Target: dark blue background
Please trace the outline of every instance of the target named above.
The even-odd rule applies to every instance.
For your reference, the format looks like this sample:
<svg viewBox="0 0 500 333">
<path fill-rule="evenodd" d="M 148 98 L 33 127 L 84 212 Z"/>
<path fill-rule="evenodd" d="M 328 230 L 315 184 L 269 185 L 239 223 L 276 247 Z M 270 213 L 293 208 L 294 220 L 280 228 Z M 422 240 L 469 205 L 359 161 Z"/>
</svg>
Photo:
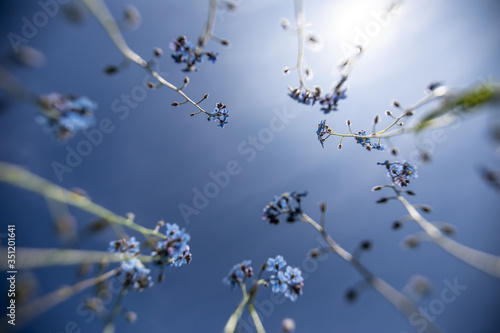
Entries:
<svg viewBox="0 0 500 333">
<path fill-rule="evenodd" d="M 391 158 L 388 152 L 367 152 L 347 137 L 340 152 L 335 138 L 328 139 L 323 150 L 315 137 L 318 122 L 323 119 L 338 132 L 346 132 L 345 119 L 351 119 L 354 130 L 370 129 L 374 114 L 383 114 L 394 98 L 407 107 L 421 98 L 426 85 L 437 80 L 462 90 L 489 78 L 499 79 L 500 30 L 499 25 L 500 2 L 494 1 L 410 1 L 370 45 L 355 67 L 349 80 L 348 99 L 340 103 L 340 111 L 324 116 L 317 107 L 300 106 L 287 96 L 287 85 L 297 86 L 296 73 L 284 77 L 282 68 L 296 64 L 296 38 L 280 29 L 280 17 L 294 18 L 293 1 L 242 1 L 236 14 L 218 13 L 215 34 L 229 39 L 233 47 L 226 49 L 212 41 L 206 48 L 219 53 L 217 64 L 203 63 L 197 72 L 189 74 L 191 82 L 185 92 L 195 100 L 209 92 L 210 98 L 201 105 L 209 111 L 221 100 L 230 110 L 229 124 L 222 130 L 202 116 L 188 117 L 196 109 L 188 104 L 174 109 L 169 105 L 180 97 L 168 88 L 151 91 L 121 120 L 122 112 L 113 112 L 113 103 L 140 86 L 148 74 L 136 65 L 112 77 L 103 75 L 103 68 L 123 59 L 98 22 L 92 17 L 77 26 L 58 13 L 27 43 L 46 54 L 46 66 L 36 69 L 18 67 L 7 56 L 13 50 L 6 36 L 10 31 L 20 35 L 24 17 L 30 18 L 42 8 L 34 1 L 2 2 L 0 25 L 2 65 L 10 69 L 30 90 L 40 94 L 56 92 L 86 95 L 98 103 L 97 119 L 110 118 L 115 129 L 60 182 L 51 166 L 54 161 L 64 163 L 68 147 L 75 149 L 84 136 L 80 133 L 66 144 L 58 143 L 35 123 L 36 107 L 2 96 L 0 159 L 25 166 L 29 170 L 66 188 L 83 187 L 94 201 L 118 214 L 135 213 L 137 222 L 152 229 L 159 219 L 185 227 L 191 235 L 192 264 L 167 270 L 165 282 L 141 293 L 126 295 L 123 306 L 138 313 L 138 321 L 133 325 L 117 319 L 117 332 L 220 332 L 241 298 L 239 291 L 231 291 L 221 281 L 233 264 L 251 258 L 256 269 L 268 258 L 281 253 L 290 264 L 309 272 L 303 294 L 295 303 L 288 301 L 260 311 L 267 332 L 277 332 L 284 317 L 295 318 L 298 332 L 410 332 L 413 328 L 378 294 L 368 289 L 354 305 L 343 301 L 344 292 L 359 280 L 357 273 L 336 255 L 310 269 L 303 266 L 307 252 L 318 245 L 319 234 L 306 224 L 270 226 L 261 220 L 262 208 L 278 193 L 309 190 L 303 209 L 312 217 L 319 219 L 318 202 L 328 203 L 327 228 L 333 238 L 350 251 L 363 239 L 372 239 L 375 248 L 362 259 L 367 266 L 397 289 L 402 289 L 413 274 L 423 274 L 433 282 L 433 293 L 418 304 L 427 307 L 455 277 L 468 288 L 435 319 L 446 332 L 499 332 L 500 282 L 458 261 L 431 243 L 410 251 L 399 246 L 403 237 L 420 229 L 410 224 L 395 233 L 389 226 L 406 212 L 396 201 L 377 206 L 378 193 L 369 192 L 372 186 L 388 183 L 383 169 L 375 164 Z M 417 195 L 411 202 L 429 204 L 435 209 L 429 220 L 453 223 L 458 231 L 455 239 L 476 249 L 499 255 L 498 193 L 481 179 L 478 166 L 499 167 L 499 155 L 490 134 L 493 109 L 445 130 L 442 142 L 434 143 L 432 163 L 417 163 L 419 176 L 410 186 Z M 159 69 L 171 83 L 180 85 L 185 74 L 169 57 L 168 42 L 182 34 L 195 41 L 206 21 L 208 1 L 131 1 L 142 13 L 142 24 L 137 30 L 124 33 L 130 47 L 147 59 L 155 46 L 163 48 L 165 55 L 159 62 Z M 357 28 L 364 28 L 372 8 L 384 9 L 386 2 L 340 1 L 307 1 L 306 20 L 325 43 L 321 52 L 306 51 L 307 60 L 315 75 L 313 82 L 327 90 L 338 77 L 335 67 L 343 56 L 339 45 L 352 42 Z M 17 224 L 17 246 L 53 248 L 62 245 L 52 231 L 50 214 L 43 197 L 0 183 L 0 224 L 3 231 L 8 224 Z M 39 317 L 24 332 L 63 332 L 68 322 L 75 322 L 83 333 L 102 330 L 102 321 L 78 313 L 83 293 Z M 186 221 L 180 213 L 179 204 L 193 205 L 194 192 L 212 181 L 209 173 L 224 170 L 231 159 L 237 161 L 241 169 L 208 205 Z M 37 269 L 40 296 L 75 280 L 74 267 Z M 250 153 L 242 153 L 252 139 L 269 126 L 276 112 L 292 114 L 294 118 L 250 159 Z M 400 151 L 400 161 L 415 156 L 415 139 L 409 135 L 393 139 Z M 114 236 L 110 231 L 85 242 L 80 248 L 105 250 Z M 94 217 L 71 208 L 81 229 Z M 124 1 L 106 1 L 114 15 L 122 15 Z M 271 291 L 262 288 L 256 302 L 270 304 Z"/>
</svg>

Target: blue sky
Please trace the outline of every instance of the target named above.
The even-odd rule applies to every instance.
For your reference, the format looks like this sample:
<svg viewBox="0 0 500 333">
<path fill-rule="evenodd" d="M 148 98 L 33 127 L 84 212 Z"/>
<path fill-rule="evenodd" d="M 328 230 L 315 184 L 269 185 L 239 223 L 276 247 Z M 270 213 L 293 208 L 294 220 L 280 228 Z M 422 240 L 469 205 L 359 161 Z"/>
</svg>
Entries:
<svg viewBox="0 0 500 333">
<path fill-rule="evenodd" d="M 368 288 L 354 304 L 344 302 L 343 293 L 361 279 L 354 270 L 334 254 L 316 266 L 305 259 L 310 249 L 318 246 L 319 234 L 306 224 L 269 225 L 261 219 L 262 208 L 277 195 L 289 191 L 309 191 L 302 205 L 307 214 L 319 220 L 318 202 L 327 202 L 327 231 L 345 248 L 352 251 L 361 240 L 370 239 L 375 247 L 363 257 L 363 264 L 400 291 L 412 275 L 423 274 L 433 283 L 433 292 L 417 304 L 427 308 L 455 280 L 468 287 L 434 319 L 447 332 L 497 332 L 500 326 L 497 310 L 500 305 L 500 282 L 452 257 L 433 244 L 425 244 L 411 251 L 401 247 L 402 238 L 420 230 L 413 224 L 394 232 L 390 226 L 406 212 L 397 202 L 375 205 L 380 195 L 369 190 L 390 181 L 377 163 L 392 158 L 388 152 L 366 151 L 347 137 L 340 152 L 337 139 L 331 137 L 322 149 L 314 132 L 322 119 L 338 132 L 346 132 L 345 120 L 349 118 L 355 130 L 371 130 L 373 117 L 390 108 L 392 99 L 407 107 L 423 97 L 426 85 L 439 80 L 460 91 L 486 80 L 499 80 L 500 31 L 499 26 L 500 3 L 496 1 L 406 1 L 401 10 L 372 40 L 350 75 L 346 100 L 341 101 L 339 111 L 324 115 L 318 108 L 298 104 L 287 96 L 287 87 L 299 84 L 296 74 L 283 75 L 282 69 L 296 64 L 297 37 L 280 29 L 280 19 L 287 18 L 294 24 L 293 1 L 240 1 L 237 12 L 218 14 L 214 33 L 231 41 L 230 49 L 211 41 L 206 48 L 219 54 L 216 64 L 205 62 L 190 77 L 186 93 L 195 100 L 210 95 L 201 105 L 209 111 L 220 101 L 229 106 L 229 124 L 222 130 L 202 116 L 189 117 L 196 109 L 189 105 L 169 106 L 180 97 L 167 88 L 150 91 L 142 88 L 149 75 L 134 64 L 114 76 L 103 75 L 104 68 L 123 59 L 97 21 L 89 15 L 83 24 L 73 24 L 58 12 L 27 43 L 45 54 L 45 66 L 35 69 L 18 66 L 12 60 L 8 32 L 22 34 L 23 18 L 31 19 L 41 8 L 37 2 L 3 2 L 0 14 L 0 64 L 16 75 L 30 90 L 39 94 L 57 92 L 88 96 L 99 105 L 95 115 L 99 124 L 105 118 L 110 129 L 72 171 L 59 176 L 53 171 L 53 162 L 66 163 L 67 154 L 87 138 L 80 133 L 66 143 L 58 143 L 34 121 L 38 109 L 2 94 L 0 160 L 24 166 L 32 172 L 66 188 L 83 188 L 94 201 L 120 215 L 133 211 L 139 224 L 153 228 L 159 219 L 185 227 L 191 236 L 192 264 L 167 270 L 165 282 L 138 294 L 128 294 L 123 305 L 139 314 L 135 325 L 118 320 L 118 332 L 152 331 L 173 332 L 220 332 L 241 298 L 239 291 L 232 291 L 220 281 L 233 265 L 247 258 L 253 261 L 255 270 L 268 258 L 281 253 L 290 264 L 308 270 L 303 295 L 295 302 L 274 300 L 267 289 L 260 290 L 257 299 L 267 332 L 278 332 L 282 320 L 288 316 L 296 320 L 297 332 L 412 332 L 412 327 L 383 298 Z M 418 167 L 419 177 L 409 187 L 418 194 L 410 200 L 433 206 L 429 220 L 452 223 L 457 228 L 456 240 L 474 248 L 499 255 L 498 193 L 481 179 L 478 167 L 499 168 L 499 155 L 490 131 L 497 107 L 477 115 L 437 134 L 427 133 L 422 139 L 432 143 L 433 159 L 427 165 L 413 159 L 417 141 L 411 134 L 392 139 L 400 152 L 397 160 L 412 160 Z M 341 45 L 351 44 L 375 20 L 372 11 L 386 8 L 386 1 L 307 1 L 306 20 L 325 45 L 318 53 L 306 49 L 305 57 L 315 76 L 311 82 L 326 90 L 339 78 L 336 68 L 343 56 Z M 207 19 L 208 1 L 131 1 L 143 15 L 140 28 L 123 34 L 131 47 L 146 59 L 157 46 L 165 51 L 157 67 L 169 82 L 180 85 L 185 75 L 170 57 L 169 42 L 181 34 L 195 41 Z M 18 247 L 62 247 L 51 227 L 51 216 L 43 197 L 0 183 L 0 227 L 16 223 Z M 39 317 L 24 332 L 63 332 L 67 323 L 73 322 L 84 332 L 101 330 L 102 322 L 79 311 L 83 293 Z M 40 295 L 74 281 L 75 267 L 36 269 Z M 187 219 L 179 207 L 194 207 L 193 200 L 213 179 L 213 175 L 229 169 L 234 171 L 227 184 Z M 78 245 L 83 249 L 105 250 L 114 233 L 108 231 Z M 89 224 L 94 217 L 72 208 L 79 230 Z M 121 15 L 125 2 L 107 1 L 113 15 Z M 137 96 L 129 106 L 122 98 L 127 95 Z"/>
</svg>

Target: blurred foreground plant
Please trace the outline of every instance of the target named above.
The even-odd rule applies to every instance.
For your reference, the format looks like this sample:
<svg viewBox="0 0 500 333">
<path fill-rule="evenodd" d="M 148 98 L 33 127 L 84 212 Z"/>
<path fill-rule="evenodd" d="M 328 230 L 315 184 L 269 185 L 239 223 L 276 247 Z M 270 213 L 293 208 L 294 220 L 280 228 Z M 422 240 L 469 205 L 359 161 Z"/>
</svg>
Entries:
<svg viewBox="0 0 500 333">
<path fill-rule="evenodd" d="M 40 249 L 18 248 L 16 252 L 18 269 L 24 269 L 64 265 L 88 265 L 97 262 L 101 267 L 99 276 L 82 281 L 70 287 L 65 287 L 20 306 L 17 314 L 23 319 L 19 326 L 27 324 L 32 319 L 60 303 L 90 287 L 105 288 L 104 282 L 113 277 L 120 278 L 121 290 L 112 309 L 109 313 L 100 307 L 99 312 L 106 318 L 104 332 L 109 333 L 115 330 L 114 322 L 117 315 L 124 312 L 121 303 L 127 292 L 134 291 L 141 291 L 152 286 L 151 270 L 144 264 L 151 263 L 159 268 L 159 281 L 163 280 L 163 268 L 172 266 L 177 267 L 189 263 L 192 259 L 189 245 L 190 235 L 177 225 L 167 223 L 165 235 L 159 229 L 166 225 L 163 221 L 158 222 L 155 229 L 146 228 L 136 223 L 132 214 L 127 217 L 120 216 L 93 202 L 80 192 L 69 191 L 35 175 L 17 166 L 0 162 L 0 181 L 37 193 L 50 200 L 73 206 L 97 216 L 113 226 L 118 239 L 111 241 L 107 252 L 101 251 L 74 250 L 68 249 Z M 124 227 L 141 233 L 146 239 L 142 245 L 133 237 L 129 237 L 125 232 Z M 102 272 L 108 264 L 119 262 L 120 266 L 106 272 Z M 148 254 L 141 254 L 141 250 L 149 247 L 153 249 Z M 7 270 L 6 262 L 0 264 L 1 270 Z"/>
</svg>

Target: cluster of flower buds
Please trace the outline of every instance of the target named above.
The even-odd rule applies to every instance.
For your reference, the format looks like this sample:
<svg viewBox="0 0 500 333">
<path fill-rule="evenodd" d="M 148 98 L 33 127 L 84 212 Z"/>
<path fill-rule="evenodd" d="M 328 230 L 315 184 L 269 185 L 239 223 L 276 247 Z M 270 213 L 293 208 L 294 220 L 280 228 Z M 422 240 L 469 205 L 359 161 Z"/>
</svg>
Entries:
<svg viewBox="0 0 500 333">
<path fill-rule="evenodd" d="M 265 207 L 263 210 L 263 214 L 262 219 L 267 220 L 272 224 L 280 224 L 279 216 L 284 214 L 288 215 L 286 219 L 287 222 L 293 222 L 297 221 L 302 213 L 301 204 L 301 198 L 307 195 L 307 192 L 301 193 L 295 192 L 290 193 L 284 193 L 279 197 L 275 197 L 275 199 L 267 205 Z"/>
<path fill-rule="evenodd" d="M 401 162 L 392 162 L 386 161 L 382 163 L 377 163 L 378 165 L 382 165 L 386 166 L 387 170 L 387 175 L 392 178 L 392 181 L 396 184 L 401 187 L 405 187 L 409 184 L 411 179 L 417 179 L 416 167 L 411 165 L 407 161 Z"/>
<path fill-rule="evenodd" d="M 154 250 L 151 254 L 154 258 L 154 262 L 159 265 L 162 265 L 179 267 L 184 264 L 188 264 L 192 259 L 192 255 L 188 243 L 190 239 L 190 235 L 184 231 L 186 229 L 180 229 L 177 224 L 172 224 L 166 223 L 166 239 L 158 241 L 155 246 Z"/>
<path fill-rule="evenodd" d="M 321 109 L 325 114 L 329 113 L 331 111 L 337 111 L 337 106 L 339 101 L 347 98 L 346 93 L 347 87 L 339 90 L 335 90 L 323 96 L 321 96 L 322 91 L 321 88 L 316 86 L 313 91 L 302 87 L 293 88 L 289 87 L 289 96 L 300 103 L 308 105 L 313 105 L 317 102 L 323 106 Z"/>
<path fill-rule="evenodd" d="M 185 36 L 179 36 L 170 43 L 170 48 L 175 52 L 171 55 L 176 63 L 185 63 L 186 67 L 182 70 L 187 72 L 196 71 L 196 63 L 201 63 L 204 57 L 209 61 L 213 63 L 217 60 L 217 54 L 213 52 L 207 52 L 189 42 Z"/>
<path fill-rule="evenodd" d="M 293 301 L 295 301 L 302 293 L 304 284 L 301 270 L 296 267 L 287 266 L 286 262 L 282 256 L 280 254 L 274 258 L 269 258 L 264 266 L 265 270 L 273 273 L 270 278 L 260 281 L 264 282 L 266 286 L 270 285 L 273 293 L 282 293 L 286 297 Z M 244 284 L 247 278 L 253 277 L 254 273 L 250 260 L 244 260 L 231 268 L 227 276 L 223 278 L 223 283 L 233 287 Z"/>
<path fill-rule="evenodd" d="M 42 112 L 42 116 L 38 117 L 37 121 L 41 124 L 59 140 L 65 140 L 71 137 L 76 133 L 87 129 L 95 123 L 94 111 L 97 107 L 96 103 L 85 97 L 77 97 L 69 95 L 64 95 L 57 93 L 52 93 L 38 97 L 38 104 Z"/>
</svg>

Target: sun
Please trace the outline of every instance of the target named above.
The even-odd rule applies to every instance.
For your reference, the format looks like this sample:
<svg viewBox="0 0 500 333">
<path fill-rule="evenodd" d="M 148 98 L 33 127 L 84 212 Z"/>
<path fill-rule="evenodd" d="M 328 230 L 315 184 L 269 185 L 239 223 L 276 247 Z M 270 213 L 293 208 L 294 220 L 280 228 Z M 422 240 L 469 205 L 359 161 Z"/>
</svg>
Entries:
<svg viewBox="0 0 500 333">
<path fill-rule="evenodd" d="M 373 40 L 389 25 L 392 18 L 399 8 L 401 1 L 397 0 L 393 1 L 387 0 L 344 0 L 332 4 L 323 11 L 325 18 L 331 20 L 329 35 L 340 43 L 343 55 L 347 56 L 356 50 L 358 46 L 365 48 L 370 45 Z"/>
</svg>

